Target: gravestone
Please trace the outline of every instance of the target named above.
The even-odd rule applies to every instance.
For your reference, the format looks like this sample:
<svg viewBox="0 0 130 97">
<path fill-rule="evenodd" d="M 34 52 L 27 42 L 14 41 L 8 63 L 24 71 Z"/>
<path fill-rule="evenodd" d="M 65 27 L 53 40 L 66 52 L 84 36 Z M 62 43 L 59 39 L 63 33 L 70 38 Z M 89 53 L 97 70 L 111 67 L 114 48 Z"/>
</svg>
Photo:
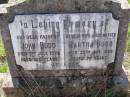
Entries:
<svg viewBox="0 0 130 97">
<path fill-rule="evenodd" d="M 125 42 L 127 33 L 129 16 L 129 5 L 123 0 L 81 0 L 83 1 L 75 0 L 34 0 L 23 0 L 16 3 L 12 4 L 5 5 L 5 12 L 1 13 L 0 20 L 0 28 L 4 42 L 10 71 L 12 79 L 13 86 L 3 87 L 8 97 L 16 97 L 20 96 L 22 97 L 26 96 L 31 97 L 39 96 L 44 94 L 48 95 L 63 96 L 75 96 L 84 94 L 91 87 L 100 88 L 105 86 L 107 88 L 115 87 L 119 91 L 127 91 L 128 87 L 128 81 L 122 68 L 122 64 L 125 47 Z M 9 94 L 12 92 L 14 94 Z"/>
</svg>

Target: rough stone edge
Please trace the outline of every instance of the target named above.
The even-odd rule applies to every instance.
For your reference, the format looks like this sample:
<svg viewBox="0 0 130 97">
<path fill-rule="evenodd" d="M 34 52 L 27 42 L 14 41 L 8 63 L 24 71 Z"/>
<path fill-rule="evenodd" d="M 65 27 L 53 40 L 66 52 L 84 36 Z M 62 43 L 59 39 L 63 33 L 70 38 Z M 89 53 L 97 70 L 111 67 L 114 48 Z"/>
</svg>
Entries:
<svg viewBox="0 0 130 97">
<path fill-rule="evenodd" d="M 0 4 L 0 14 L 4 14 L 8 13 L 7 8 L 9 8 L 9 7 L 17 5 L 24 2 L 25 1 L 27 0 L 20 0 L 18 1 L 6 4 Z"/>
<path fill-rule="evenodd" d="M 128 77 L 126 73 L 126 71 L 123 65 L 122 66 L 122 72 L 120 76 L 115 76 L 113 80 L 114 80 L 114 83 L 116 91 L 121 91 L 120 90 L 126 93 L 128 93 L 129 87 L 130 81 L 129 83 Z M 118 89 L 119 90 L 117 90 L 117 89 Z"/>
<path fill-rule="evenodd" d="M 26 1 L 27 0 L 17 0 L 19 1 L 11 2 L 9 0 L 8 4 L 0 4 L 0 14 L 3 14 L 8 13 L 7 8 L 13 6 L 17 5 Z M 130 9 L 130 5 L 127 0 L 113 0 L 114 2 L 122 4 L 121 5 L 122 9 Z M 111 0 L 102 0 L 103 1 L 113 1 Z M 100 0 L 99 0 L 100 3 L 101 0 Z"/>
</svg>

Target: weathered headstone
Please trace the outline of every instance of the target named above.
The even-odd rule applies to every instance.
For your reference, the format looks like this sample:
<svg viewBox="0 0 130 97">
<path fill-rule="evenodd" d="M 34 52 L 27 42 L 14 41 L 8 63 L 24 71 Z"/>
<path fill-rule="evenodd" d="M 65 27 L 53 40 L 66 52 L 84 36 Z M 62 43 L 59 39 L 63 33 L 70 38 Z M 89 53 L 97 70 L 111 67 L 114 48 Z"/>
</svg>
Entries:
<svg viewBox="0 0 130 97">
<path fill-rule="evenodd" d="M 88 87 L 93 85 L 96 87 L 103 87 L 105 82 L 105 87 L 110 87 L 115 86 L 120 90 L 127 91 L 128 85 L 128 81 L 123 71 L 122 66 L 122 62 L 124 53 L 125 45 L 125 41 L 127 32 L 129 16 L 129 7 L 124 0 L 81 0 L 52 0 L 54 1 L 46 0 L 24 0 L 19 3 L 10 5 L 4 9 L 7 9 L 7 13 L 1 14 L 0 19 L 0 26 L 5 46 L 7 53 L 7 57 L 9 65 L 10 71 L 13 81 L 14 86 L 11 91 L 15 91 L 14 95 L 33 96 L 37 96 L 45 94 L 61 96 L 80 95 L 85 92 L 86 92 Z M 4 88 L 6 93 L 9 91 L 8 88 Z"/>
</svg>

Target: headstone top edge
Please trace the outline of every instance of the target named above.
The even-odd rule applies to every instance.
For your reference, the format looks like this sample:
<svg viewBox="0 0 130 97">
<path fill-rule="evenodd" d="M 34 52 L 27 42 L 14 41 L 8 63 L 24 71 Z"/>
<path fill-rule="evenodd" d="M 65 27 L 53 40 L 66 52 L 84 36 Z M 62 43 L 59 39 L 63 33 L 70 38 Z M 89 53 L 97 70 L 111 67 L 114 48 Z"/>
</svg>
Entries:
<svg viewBox="0 0 130 97">
<path fill-rule="evenodd" d="M 0 14 L 4 14 L 8 13 L 8 8 L 17 6 L 18 5 L 23 3 L 27 3 L 32 1 L 34 0 L 17 0 L 14 2 L 10 2 L 13 0 L 9 0 L 8 4 L 0 4 Z M 130 9 L 130 5 L 127 0 L 99 0 L 95 1 L 95 0 L 94 1 L 95 2 L 100 1 L 98 2 L 104 3 L 102 2 L 110 1 L 121 4 L 121 8 L 124 9 Z M 88 1 L 92 1 L 94 0 L 87 0 Z"/>
</svg>

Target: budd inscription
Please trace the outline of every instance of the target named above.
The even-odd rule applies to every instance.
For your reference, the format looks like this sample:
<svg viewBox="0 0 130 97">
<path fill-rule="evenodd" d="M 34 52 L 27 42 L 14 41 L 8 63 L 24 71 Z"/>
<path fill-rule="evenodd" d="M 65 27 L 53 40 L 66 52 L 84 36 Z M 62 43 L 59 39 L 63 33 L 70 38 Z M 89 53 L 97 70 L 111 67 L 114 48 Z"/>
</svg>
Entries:
<svg viewBox="0 0 130 97">
<path fill-rule="evenodd" d="M 99 68 L 106 68 L 109 63 L 114 62 L 115 56 L 117 39 L 118 33 L 119 21 L 113 18 L 111 13 L 74 13 L 72 14 L 43 14 L 21 15 L 16 15 L 13 23 L 10 23 L 9 26 L 12 42 L 16 61 L 17 65 L 21 65 L 25 70 L 47 70 L 68 69 L 78 69 Z"/>
</svg>

